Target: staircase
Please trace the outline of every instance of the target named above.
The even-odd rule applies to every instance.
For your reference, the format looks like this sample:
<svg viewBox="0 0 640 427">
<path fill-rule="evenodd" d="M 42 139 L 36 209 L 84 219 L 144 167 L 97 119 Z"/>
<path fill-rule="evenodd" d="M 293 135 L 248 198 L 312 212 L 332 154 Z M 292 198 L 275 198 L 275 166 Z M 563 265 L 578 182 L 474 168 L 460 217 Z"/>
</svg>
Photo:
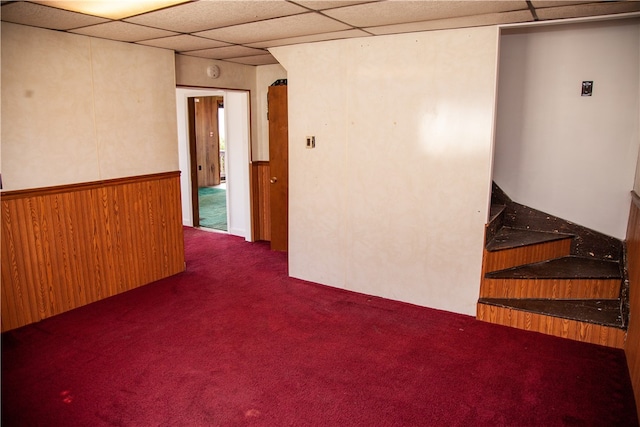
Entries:
<svg viewBox="0 0 640 427">
<path fill-rule="evenodd" d="M 514 202 L 494 183 L 492 191 L 492 203 L 489 223 L 487 224 L 480 295 L 477 306 L 477 318 L 484 321 L 543 333 L 560 337 L 618 348 L 624 348 L 628 318 L 628 281 L 626 269 L 624 244 L 619 240 Z"/>
</svg>

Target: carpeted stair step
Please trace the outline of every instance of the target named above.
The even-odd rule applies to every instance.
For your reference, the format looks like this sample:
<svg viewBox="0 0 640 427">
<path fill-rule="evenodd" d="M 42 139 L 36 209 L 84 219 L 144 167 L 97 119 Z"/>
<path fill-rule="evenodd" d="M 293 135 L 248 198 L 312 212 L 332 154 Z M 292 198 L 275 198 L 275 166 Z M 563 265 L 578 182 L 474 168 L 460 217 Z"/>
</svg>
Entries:
<svg viewBox="0 0 640 427">
<path fill-rule="evenodd" d="M 573 340 L 617 348 L 624 348 L 626 336 L 626 328 L 621 318 L 620 300 L 611 300 L 573 301 L 529 299 L 516 300 L 510 299 L 480 298 L 477 305 L 477 319 L 486 322 Z"/>
<path fill-rule="evenodd" d="M 620 300 L 616 299 L 582 300 L 560 300 L 538 299 L 510 299 L 488 298 L 479 298 L 479 303 L 544 315 L 594 324 L 624 329 L 626 326 L 623 320 Z"/>
<path fill-rule="evenodd" d="M 570 234 L 539 231 L 508 227 L 501 227 L 492 237 L 487 243 L 486 248 L 489 251 L 496 251 L 534 245 L 549 242 L 563 240 L 570 240 L 575 237 Z"/>
<path fill-rule="evenodd" d="M 487 230 L 487 241 L 489 242 L 484 251 L 483 272 L 486 273 L 549 260 L 571 255 L 571 251 L 573 240 L 573 235 L 557 233 L 526 230 L 515 228 L 503 227 L 496 232 L 494 236 L 490 237 Z"/>
<path fill-rule="evenodd" d="M 494 182 L 492 188 L 490 219 L 486 226 L 481 285 L 477 309 L 477 318 L 484 321 L 576 340 L 620 348 L 624 348 L 628 315 L 628 284 L 623 258 L 623 243 L 618 240 L 563 219 L 515 202 Z"/>
<path fill-rule="evenodd" d="M 490 208 L 490 217 L 489 222 L 491 222 L 497 219 L 499 215 L 503 213 L 506 208 L 507 207 L 503 204 L 492 204 Z"/>
<path fill-rule="evenodd" d="M 480 297 L 485 298 L 556 299 L 615 299 L 620 297 L 620 290 L 622 279 L 620 268 L 617 262 L 572 256 L 567 256 L 554 259 L 485 273 Z"/>
<path fill-rule="evenodd" d="M 503 227 L 504 223 L 504 213 L 507 207 L 503 204 L 492 204 L 490 208 L 490 218 L 488 223 L 486 227 L 485 237 L 487 241 L 491 240 L 499 231 Z"/>
<path fill-rule="evenodd" d="M 502 270 L 490 272 L 485 274 L 485 278 L 502 279 L 622 279 L 622 275 L 620 270 L 620 266 L 618 262 L 573 256 L 566 256 L 560 258 L 529 264 L 514 267 Z"/>
</svg>

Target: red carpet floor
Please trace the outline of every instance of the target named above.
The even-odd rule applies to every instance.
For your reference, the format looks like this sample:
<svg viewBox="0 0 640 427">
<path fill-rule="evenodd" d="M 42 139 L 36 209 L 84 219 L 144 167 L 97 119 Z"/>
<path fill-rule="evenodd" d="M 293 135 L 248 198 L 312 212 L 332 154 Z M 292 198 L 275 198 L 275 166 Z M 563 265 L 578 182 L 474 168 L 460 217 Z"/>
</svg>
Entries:
<svg viewBox="0 0 640 427">
<path fill-rule="evenodd" d="M 635 426 L 639 424 L 623 351 L 570 341 L 479 322 L 474 318 L 361 295 L 288 278 L 285 254 L 269 252 L 268 246 L 221 234 L 185 228 L 187 272 L 2 335 L 2 426 L 577 426 Z"/>
</svg>

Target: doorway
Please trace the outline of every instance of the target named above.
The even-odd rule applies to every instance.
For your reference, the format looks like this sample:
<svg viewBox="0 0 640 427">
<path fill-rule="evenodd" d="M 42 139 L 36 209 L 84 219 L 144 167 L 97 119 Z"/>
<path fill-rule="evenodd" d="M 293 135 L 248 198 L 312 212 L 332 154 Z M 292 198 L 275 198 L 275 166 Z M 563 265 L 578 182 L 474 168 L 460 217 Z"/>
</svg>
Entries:
<svg viewBox="0 0 640 427">
<path fill-rule="evenodd" d="M 193 225 L 220 231 L 227 231 L 227 210 L 225 156 L 226 152 L 224 125 L 224 105 L 222 96 L 207 96 L 205 97 L 190 97 L 188 101 L 191 109 L 191 103 L 194 114 L 189 114 L 189 132 L 196 137 L 190 139 L 190 144 L 195 144 L 190 151 L 195 153 L 196 162 L 191 162 L 191 167 L 195 169 L 197 197 L 197 209 L 193 208 Z"/>
<path fill-rule="evenodd" d="M 223 158 L 218 166 L 221 180 L 220 184 L 224 183 L 226 200 L 227 233 L 243 237 L 248 241 L 252 240 L 250 201 L 250 182 L 249 177 L 250 157 L 249 96 L 248 91 L 232 91 L 213 89 L 177 88 L 176 93 L 178 128 L 178 143 L 179 165 L 181 173 L 181 182 L 183 225 L 188 226 L 200 226 L 194 223 L 194 212 L 198 213 L 198 195 L 197 152 L 193 152 L 191 139 L 195 137 L 195 132 L 189 130 L 189 116 L 195 117 L 195 102 L 189 102 L 189 98 L 202 97 L 222 97 L 222 111 L 218 110 L 219 133 L 224 136 L 223 146 Z"/>
</svg>

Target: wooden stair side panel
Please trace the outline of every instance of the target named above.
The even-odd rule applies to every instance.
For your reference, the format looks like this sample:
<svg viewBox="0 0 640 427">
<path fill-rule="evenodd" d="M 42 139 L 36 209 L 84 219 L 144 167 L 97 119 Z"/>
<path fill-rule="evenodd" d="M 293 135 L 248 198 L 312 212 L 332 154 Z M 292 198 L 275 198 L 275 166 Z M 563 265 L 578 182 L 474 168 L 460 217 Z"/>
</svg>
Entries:
<svg viewBox="0 0 640 427">
<path fill-rule="evenodd" d="M 502 279 L 484 278 L 480 298 L 521 298 L 544 299 L 618 299 L 620 289 L 620 279 Z"/>
<path fill-rule="evenodd" d="M 571 243 L 571 239 L 560 240 L 547 242 L 497 251 L 485 251 L 484 264 L 484 273 L 506 269 L 521 265 L 534 263 L 570 255 Z"/>
<path fill-rule="evenodd" d="M 622 329 L 590 323 L 539 314 L 508 308 L 479 303 L 477 307 L 477 319 L 486 322 L 515 328 L 528 331 L 532 331 L 567 339 L 621 349 L 625 347 L 626 332 Z"/>
</svg>

